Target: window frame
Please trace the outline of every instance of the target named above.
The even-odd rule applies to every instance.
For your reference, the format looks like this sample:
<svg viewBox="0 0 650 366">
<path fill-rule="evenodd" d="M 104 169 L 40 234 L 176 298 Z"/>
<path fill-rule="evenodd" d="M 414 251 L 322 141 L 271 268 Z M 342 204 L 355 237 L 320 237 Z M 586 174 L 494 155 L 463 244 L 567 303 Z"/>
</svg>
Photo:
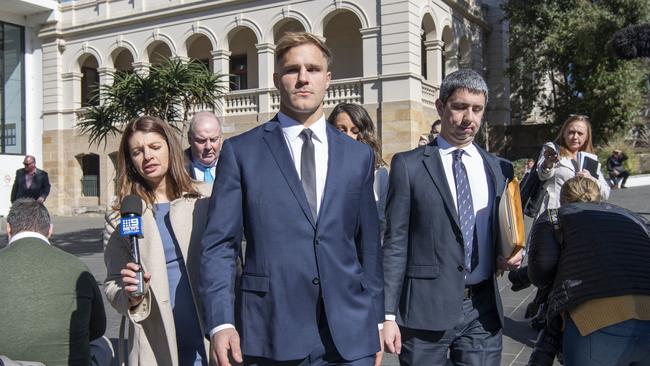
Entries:
<svg viewBox="0 0 650 366">
<path fill-rule="evenodd" d="M 0 96 L 0 109 L 2 113 L 0 113 L 0 154 L 16 156 L 25 155 L 26 147 L 26 82 L 25 78 L 26 74 L 25 61 L 25 27 L 5 21 L 0 21 L 0 26 L 2 29 L 0 43 L 1 46 L 0 51 L 4 54 L 5 50 L 4 45 L 5 45 L 4 38 L 6 33 L 4 29 L 6 24 L 20 29 L 20 50 L 21 60 L 20 64 L 21 70 L 21 81 L 20 85 L 21 91 L 21 109 L 20 127 L 22 131 L 21 135 L 20 148 L 20 152 L 7 152 L 5 141 L 5 129 L 6 123 L 5 100 L 6 97 L 4 67 L 6 58 L 3 56 L 0 60 L 0 74 L 2 81 L 2 93 Z"/>
</svg>

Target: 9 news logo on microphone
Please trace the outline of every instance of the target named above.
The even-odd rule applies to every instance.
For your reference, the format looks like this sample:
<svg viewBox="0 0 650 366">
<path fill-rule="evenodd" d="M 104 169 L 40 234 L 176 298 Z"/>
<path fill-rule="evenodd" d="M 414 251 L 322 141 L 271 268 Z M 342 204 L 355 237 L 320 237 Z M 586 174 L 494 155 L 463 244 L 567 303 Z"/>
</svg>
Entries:
<svg viewBox="0 0 650 366">
<path fill-rule="evenodd" d="M 120 233 L 122 237 L 141 236 L 142 234 L 142 229 L 141 218 L 137 216 L 131 217 L 122 217 L 120 223 Z"/>
</svg>

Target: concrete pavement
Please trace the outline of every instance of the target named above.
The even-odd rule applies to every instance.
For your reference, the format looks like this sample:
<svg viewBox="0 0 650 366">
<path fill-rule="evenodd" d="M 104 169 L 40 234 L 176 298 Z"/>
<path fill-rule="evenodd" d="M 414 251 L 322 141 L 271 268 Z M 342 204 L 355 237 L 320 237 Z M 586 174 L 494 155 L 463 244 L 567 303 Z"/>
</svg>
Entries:
<svg viewBox="0 0 650 366">
<path fill-rule="evenodd" d="M 97 217 L 75 216 L 77 217 L 54 217 L 54 234 L 50 242 L 66 251 L 76 255 L 86 263 L 100 284 L 105 280 L 106 272 L 103 260 L 101 237 L 103 218 Z M 516 366 L 525 365 L 532 350 L 536 334 L 529 326 L 529 321 L 523 318 L 526 306 L 535 294 L 532 288 L 515 293 L 510 290 L 507 279 L 503 276 L 499 281 L 501 294 L 506 318 L 503 341 L 503 350 L 502 365 L 511 365 Z M 650 219 L 650 186 L 640 186 L 626 189 L 614 190 L 611 195 L 610 202 L 642 214 Z M 118 338 L 120 317 L 116 312 L 105 300 L 105 304 L 108 322 L 106 335 L 114 341 Z M 6 232 L 3 218 L 0 223 L 0 249 L 6 245 Z M 394 366 L 399 364 L 393 355 L 387 354 L 383 366 Z"/>
</svg>

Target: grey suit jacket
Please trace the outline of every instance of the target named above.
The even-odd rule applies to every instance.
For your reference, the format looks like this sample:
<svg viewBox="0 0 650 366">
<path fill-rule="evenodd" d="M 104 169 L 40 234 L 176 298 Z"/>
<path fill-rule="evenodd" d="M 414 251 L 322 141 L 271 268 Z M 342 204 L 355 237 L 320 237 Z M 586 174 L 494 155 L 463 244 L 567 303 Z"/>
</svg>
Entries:
<svg viewBox="0 0 650 366">
<path fill-rule="evenodd" d="M 409 328 L 428 330 L 447 330 L 456 325 L 462 309 L 464 282 L 464 254 L 463 241 L 455 205 L 448 185 L 436 142 L 427 145 L 395 155 L 392 161 L 386 213 L 387 223 L 383 249 L 384 257 L 385 309 L 388 314 L 396 314 L 398 323 Z M 498 204 L 506 182 L 513 178 L 513 169 L 510 162 L 491 155 L 477 146 L 493 183 L 495 199 L 492 214 L 492 243 L 496 245 L 498 237 Z M 502 308 L 494 275 L 492 279 L 499 314 L 502 319 Z"/>
</svg>

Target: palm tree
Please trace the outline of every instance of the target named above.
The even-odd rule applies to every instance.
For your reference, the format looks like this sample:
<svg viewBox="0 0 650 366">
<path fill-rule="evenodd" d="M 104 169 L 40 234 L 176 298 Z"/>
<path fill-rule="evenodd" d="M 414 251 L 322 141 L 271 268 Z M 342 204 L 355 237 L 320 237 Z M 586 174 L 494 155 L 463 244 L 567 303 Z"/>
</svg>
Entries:
<svg viewBox="0 0 650 366">
<path fill-rule="evenodd" d="M 168 58 L 163 63 L 152 65 L 147 74 L 119 71 L 112 73 L 113 81 L 112 85 L 101 85 L 99 93 L 93 96 L 95 103 L 84 111 L 77 124 L 82 134 L 88 134 L 90 144 L 105 144 L 108 136 L 121 133 L 124 124 L 142 115 L 156 116 L 164 120 L 177 130 L 185 131 L 190 112 L 198 110 L 219 110 L 218 100 L 228 90 L 227 75 L 213 73 L 202 63 L 194 60 L 186 62 L 176 58 Z"/>
</svg>

